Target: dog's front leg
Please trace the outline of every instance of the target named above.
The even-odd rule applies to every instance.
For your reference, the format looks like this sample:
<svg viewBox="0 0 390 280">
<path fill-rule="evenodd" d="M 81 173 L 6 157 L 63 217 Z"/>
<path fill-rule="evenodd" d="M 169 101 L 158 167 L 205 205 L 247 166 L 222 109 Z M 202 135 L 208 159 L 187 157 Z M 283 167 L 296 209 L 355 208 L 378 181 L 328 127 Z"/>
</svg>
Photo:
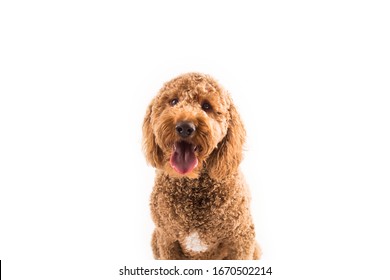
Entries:
<svg viewBox="0 0 390 280">
<path fill-rule="evenodd" d="M 249 260 L 258 259 L 261 255 L 261 251 L 254 238 L 254 232 L 251 227 L 249 230 L 233 236 L 229 238 L 223 243 L 226 247 L 227 254 L 224 259 L 229 260 Z"/>
<path fill-rule="evenodd" d="M 156 229 L 153 234 L 152 241 L 152 246 L 154 254 L 155 259 L 166 260 L 182 260 L 188 258 L 184 254 L 180 245 L 178 241 L 171 238 L 165 233 L 160 229 Z"/>
</svg>

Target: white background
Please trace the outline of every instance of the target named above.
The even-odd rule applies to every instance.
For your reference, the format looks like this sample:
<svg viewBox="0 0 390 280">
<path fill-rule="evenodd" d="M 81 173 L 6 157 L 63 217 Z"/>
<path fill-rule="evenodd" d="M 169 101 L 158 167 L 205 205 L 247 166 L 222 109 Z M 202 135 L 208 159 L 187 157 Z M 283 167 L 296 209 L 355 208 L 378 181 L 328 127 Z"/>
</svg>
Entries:
<svg viewBox="0 0 390 280">
<path fill-rule="evenodd" d="M 252 191 L 252 208 L 257 231 L 257 238 L 264 251 L 263 260 L 274 267 L 274 279 L 389 279 L 389 212 L 390 128 L 389 123 L 390 33 L 389 6 L 384 1 L 139 1 L 0 1 L 0 258 L 3 262 L 3 278 L 8 279 L 115 279 L 119 268 L 135 261 L 151 259 L 150 237 L 153 227 L 149 213 L 149 195 L 152 189 L 155 171 L 145 163 L 141 147 L 141 125 L 147 105 L 164 82 L 184 72 L 198 71 L 210 74 L 230 91 L 245 123 L 248 135 L 245 158 L 241 166 Z"/>
</svg>

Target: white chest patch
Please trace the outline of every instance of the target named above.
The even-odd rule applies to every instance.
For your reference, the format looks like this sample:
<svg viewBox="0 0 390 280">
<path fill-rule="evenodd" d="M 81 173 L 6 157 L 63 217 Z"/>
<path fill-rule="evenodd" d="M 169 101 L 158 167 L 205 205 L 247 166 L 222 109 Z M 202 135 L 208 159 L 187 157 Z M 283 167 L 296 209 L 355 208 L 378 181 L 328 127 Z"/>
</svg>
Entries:
<svg viewBox="0 0 390 280">
<path fill-rule="evenodd" d="M 186 249 L 193 252 L 197 252 L 197 253 L 206 251 L 208 248 L 208 246 L 201 241 L 197 232 L 193 232 L 185 238 L 185 240 L 184 245 Z"/>
</svg>

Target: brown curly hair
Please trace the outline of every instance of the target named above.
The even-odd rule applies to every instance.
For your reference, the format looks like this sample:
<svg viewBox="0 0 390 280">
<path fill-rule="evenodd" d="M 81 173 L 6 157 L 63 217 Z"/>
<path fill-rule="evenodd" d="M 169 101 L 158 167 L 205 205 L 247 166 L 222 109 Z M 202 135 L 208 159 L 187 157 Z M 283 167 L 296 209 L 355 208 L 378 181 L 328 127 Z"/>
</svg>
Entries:
<svg viewBox="0 0 390 280">
<path fill-rule="evenodd" d="M 259 259 L 260 249 L 255 240 L 254 227 L 249 209 L 250 196 L 243 177 L 238 168 L 242 158 L 242 151 L 246 133 L 241 119 L 228 92 L 211 77 L 200 73 L 186 73 L 166 83 L 149 105 L 143 124 L 143 142 L 146 159 L 157 171 L 154 189 L 151 198 L 152 217 L 156 225 L 152 240 L 152 248 L 156 259 Z"/>
</svg>

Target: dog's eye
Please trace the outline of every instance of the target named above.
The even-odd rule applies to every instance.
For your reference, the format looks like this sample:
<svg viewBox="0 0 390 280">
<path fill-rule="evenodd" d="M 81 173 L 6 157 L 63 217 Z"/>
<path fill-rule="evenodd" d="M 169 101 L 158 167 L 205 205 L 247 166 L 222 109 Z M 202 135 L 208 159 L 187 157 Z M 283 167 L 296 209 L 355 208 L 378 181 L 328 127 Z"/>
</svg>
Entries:
<svg viewBox="0 0 390 280">
<path fill-rule="evenodd" d="M 208 102 L 204 102 L 202 105 L 202 109 L 207 112 L 208 110 L 209 112 L 212 108 L 210 104 Z"/>
<path fill-rule="evenodd" d="M 174 106 L 180 101 L 176 98 L 173 99 L 169 102 L 171 106 Z"/>
</svg>

